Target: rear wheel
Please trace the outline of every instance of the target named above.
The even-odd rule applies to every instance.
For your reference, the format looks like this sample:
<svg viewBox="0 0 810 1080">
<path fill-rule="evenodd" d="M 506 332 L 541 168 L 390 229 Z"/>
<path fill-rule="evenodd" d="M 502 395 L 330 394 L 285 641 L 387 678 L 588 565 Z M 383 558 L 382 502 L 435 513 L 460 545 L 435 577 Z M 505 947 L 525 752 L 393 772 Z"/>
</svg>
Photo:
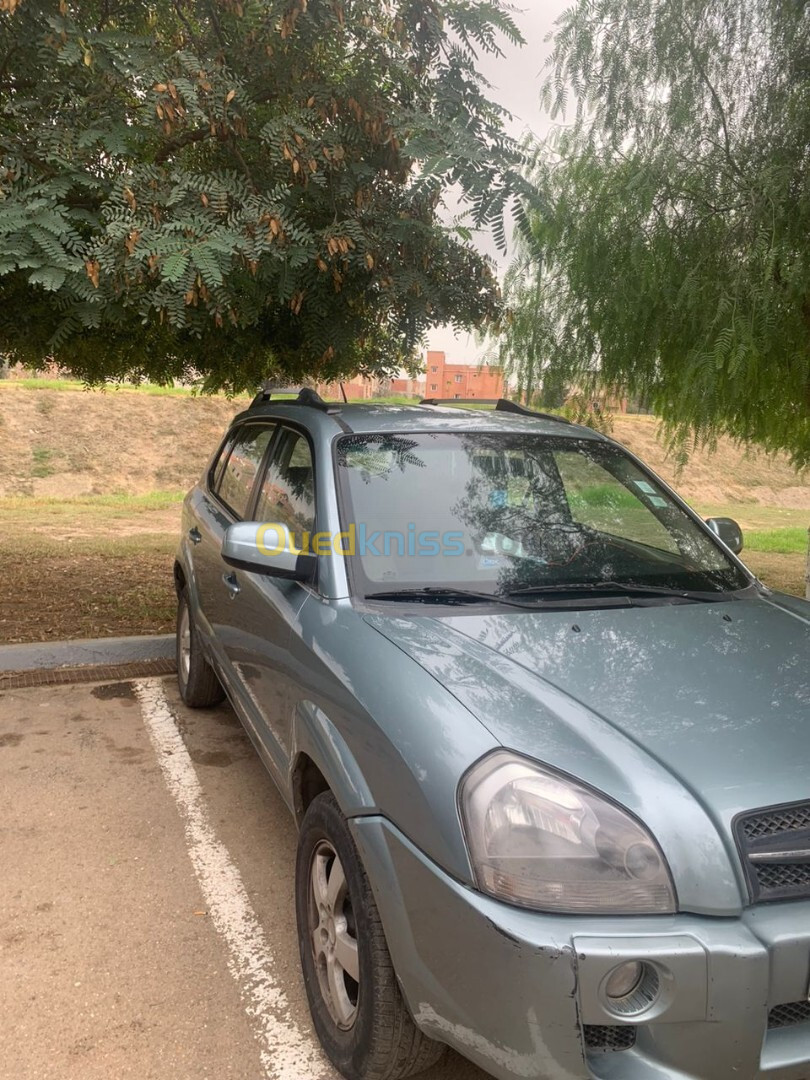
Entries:
<svg viewBox="0 0 810 1080">
<path fill-rule="evenodd" d="M 329 1058 L 347 1080 L 400 1080 L 420 1072 L 437 1062 L 445 1047 L 423 1035 L 415 1025 L 402 998 L 391 961 L 374 897 L 349 829 L 331 793 L 318 794 L 308 808 L 301 827 L 296 868 L 296 904 L 300 954 L 314 1027 Z"/>
<path fill-rule="evenodd" d="M 176 659 L 178 684 L 182 700 L 190 707 L 205 707 L 219 704 L 226 696 L 213 670 L 203 655 L 190 607 L 187 588 L 183 587 L 178 599 L 176 638 Z"/>
</svg>

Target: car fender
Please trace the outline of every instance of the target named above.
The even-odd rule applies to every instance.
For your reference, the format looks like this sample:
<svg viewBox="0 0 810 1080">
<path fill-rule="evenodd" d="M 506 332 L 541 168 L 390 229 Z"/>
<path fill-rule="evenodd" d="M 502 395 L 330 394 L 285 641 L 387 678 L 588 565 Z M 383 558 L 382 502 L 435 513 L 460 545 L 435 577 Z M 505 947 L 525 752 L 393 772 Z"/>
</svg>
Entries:
<svg viewBox="0 0 810 1080">
<path fill-rule="evenodd" d="M 301 701 L 296 706 L 293 719 L 288 787 L 296 819 L 299 825 L 305 811 L 300 799 L 300 785 L 298 777 L 304 757 L 308 757 L 320 772 L 335 797 L 342 812 L 347 818 L 379 811 L 360 768 L 345 740 L 324 711 L 312 701 Z"/>
</svg>

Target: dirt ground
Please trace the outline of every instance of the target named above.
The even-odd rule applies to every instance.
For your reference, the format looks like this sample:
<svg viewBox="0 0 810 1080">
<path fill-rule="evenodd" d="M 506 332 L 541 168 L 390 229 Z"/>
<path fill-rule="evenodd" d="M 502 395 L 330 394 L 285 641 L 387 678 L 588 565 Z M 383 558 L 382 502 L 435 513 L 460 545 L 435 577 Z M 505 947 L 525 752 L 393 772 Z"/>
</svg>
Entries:
<svg viewBox="0 0 810 1080">
<path fill-rule="evenodd" d="M 689 501 L 701 504 L 727 503 L 756 504 L 810 510 L 810 474 L 796 472 L 784 455 L 770 456 L 757 451 L 740 447 L 725 438 L 719 439 L 713 452 L 708 448 L 698 448 L 691 452 L 683 468 L 679 468 L 677 461 L 667 455 L 660 439 L 660 424 L 653 416 L 619 415 L 614 418 L 613 437 L 625 445 Z"/>
<path fill-rule="evenodd" d="M 174 632 L 176 599 L 172 583 L 173 543 L 163 542 L 164 550 L 134 550 L 111 557 L 109 553 L 97 551 L 42 555 L 39 559 L 22 561 L 13 553 L 0 549 L 0 642 L 8 643 L 168 633 Z"/>
<path fill-rule="evenodd" d="M 159 491 L 187 490 L 200 475 L 233 416 L 247 406 L 248 399 L 228 400 L 222 397 L 152 396 L 123 391 L 68 391 L 17 389 L 11 384 L 0 391 L 0 495 L 72 496 L 124 492 L 131 495 Z"/>
</svg>

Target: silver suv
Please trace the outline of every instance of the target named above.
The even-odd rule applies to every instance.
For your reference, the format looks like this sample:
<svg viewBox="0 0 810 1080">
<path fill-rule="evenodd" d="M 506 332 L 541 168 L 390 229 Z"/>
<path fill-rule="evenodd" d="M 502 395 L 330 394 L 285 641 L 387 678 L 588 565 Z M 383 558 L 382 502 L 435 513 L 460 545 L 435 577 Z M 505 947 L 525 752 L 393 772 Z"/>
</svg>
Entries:
<svg viewBox="0 0 810 1080">
<path fill-rule="evenodd" d="M 810 1077 L 810 604 L 766 590 L 737 558 L 743 538 L 728 518 L 704 522 L 637 459 L 602 434 L 501 401 L 490 411 L 427 402 L 409 407 L 333 405 L 304 390 L 292 401 L 261 395 L 234 423 L 186 502 L 176 565 L 179 683 L 188 705 L 209 706 L 227 694 L 300 826 L 296 889 L 301 961 L 314 1023 L 330 1059 L 349 1080 L 381 1080 L 412 1075 L 435 1061 L 446 1043 L 501 1080 Z"/>
</svg>

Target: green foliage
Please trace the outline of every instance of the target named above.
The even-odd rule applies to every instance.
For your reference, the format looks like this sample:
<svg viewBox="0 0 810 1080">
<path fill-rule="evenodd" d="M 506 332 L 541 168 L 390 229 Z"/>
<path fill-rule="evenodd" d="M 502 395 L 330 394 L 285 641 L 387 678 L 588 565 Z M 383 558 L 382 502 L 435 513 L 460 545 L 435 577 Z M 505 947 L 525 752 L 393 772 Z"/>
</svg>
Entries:
<svg viewBox="0 0 810 1080">
<path fill-rule="evenodd" d="M 503 112 L 486 98 L 487 85 L 476 69 L 476 52 L 498 52 L 500 37 L 520 41 L 506 3 L 496 0 L 0 0 L 0 351 L 35 366 L 50 355 L 82 379 L 203 377 L 206 389 L 253 387 L 261 378 L 331 378 L 359 371 L 383 375 L 410 361 L 428 326 L 449 322 L 461 329 L 484 325 L 498 313 L 499 295 L 492 268 L 457 231 L 440 224 L 444 193 L 460 194 L 472 227 L 490 228 L 502 239 L 504 212 L 516 191 L 529 192 L 519 173 L 520 153 L 503 132 Z"/>
<path fill-rule="evenodd" d="M 573 122 L 537 157 L 532 174 L 543 193 L 543 211 L 531 213 L 529 252 L 535 277 L 543 279 L 539 311 L 546 373 L 584 388 L 596 382 L 616 385 L 651 404 L 684 446 L 688 437 L 704 441 L 722 433 L 791 453 L 798 462 L 810 461 L 810 176 L 806 165 L 810 132 L 810 4 L 765 0 L 579 0 L 559 21 L 546 91 L 548 105 L 562 113 L 570 95 L 575 103 Z M 519 322 L 531 307 L 518 295 L 515 319 Z"/>
<path fill-rule="evenodd" d="M 744 535 L 745 550 L 761 552 L 771 552 L 785 554 L 804 554 L 808 549 L 808 530 L 801 527 L 791 527 L 787 528 L 752 531 L 746 531 Z"/>
</svg>

